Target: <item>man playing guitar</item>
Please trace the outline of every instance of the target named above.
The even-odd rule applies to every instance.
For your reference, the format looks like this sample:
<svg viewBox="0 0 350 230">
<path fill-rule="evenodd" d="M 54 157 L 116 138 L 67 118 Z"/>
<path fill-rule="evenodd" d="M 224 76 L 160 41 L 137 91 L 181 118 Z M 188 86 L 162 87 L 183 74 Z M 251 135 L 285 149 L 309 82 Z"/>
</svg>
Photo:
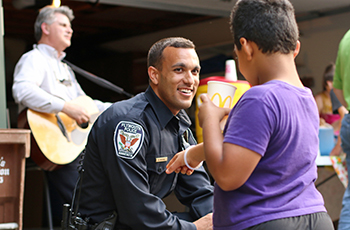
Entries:
<svg viewBox="0 0 350 230">
<path fill-rule="evenodd" d="M 65 136 L 64 138 L 65 142 L 74 143 L 72 139 L 68 125 L 63 120 L 69 118 L 76 124 L 82 124 L 88 122 L 91 114 L 84 103 L 74 103 L 74 99 L 81 97 L 87 97 L 77 81 L 71 68 L 61 61 L 65 56 L 64 50 L 71 45 L 71 39 L 73 31 L 71 27 L 71 22 L 74 18 L 72 10 L 66 6 L 55 8 L 51 6 L 47 6 L 41 9 L 34 25 L 35 37 L 38 44 L 34 45 L 33 49 L 22 56 L 15 67 L 14 76 L 14 81 L 12 90 L 14 99 L 18 103 L 20 112 L 28 107 L 32 115 L 42 114 L 45 119 L 45 115 L 52 114 L 55 125 L 60 129 L 59 135 Z M 78 176 L 77 166 L 79 159 L 77 158 L 82 149 L 68 162 L 61 163 L 61 167 L 58 169 L 54 167 L 41 167 L 46 170 L 50 185 L 54 185 L 61 197 L 64 203 L 70 203 L 74 186 Z M 50 146 L 60 146 L 58 135 L 51 136 L 40 129 L 37 133 L 32 129 L 32 133 L 38 143 L 37 137 L 41 136 L 50 138 L 52 143 L 45 145 Z M 102 111 L 111 105 L 111 103 L 104 103 L 94 99 L 93 104 L 98 111 Z M 45 152 L 46 148 L 42 147 L 40 151 Z M 61 209 L 61 204 L 54 208 Z M 41 127 L 44 122 L 38 122 Z M 29 120 L 28 122 L 31 128 L 31 124 Z M 82 142 L 82 147 L 86 144 Z"/>
</svg>

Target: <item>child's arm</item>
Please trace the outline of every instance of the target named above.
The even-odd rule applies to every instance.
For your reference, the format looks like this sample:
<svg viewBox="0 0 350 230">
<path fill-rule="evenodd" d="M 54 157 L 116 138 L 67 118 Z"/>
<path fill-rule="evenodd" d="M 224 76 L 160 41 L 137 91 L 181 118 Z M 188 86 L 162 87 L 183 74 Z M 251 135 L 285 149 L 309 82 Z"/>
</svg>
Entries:
<svg viewBox="0 0 350 230">
<path fill-rule="evenodd" d="M 203 130 L 203 140 L 206 163 L 211 174 L 220 188 L 227 191 L 236 189 L 243 185 L 252 173 L 261 158 L 259 154 L 246 148 L 233 144 L 227 143 L 223 143 L 223 135 L 219 125 L 220 121 L 225 114 L 223 114 L 224 111 L 219 109 L 206 97 L 202 96 L 201 98 L 203 102 L 199 110 L 199 122 Z"/>
<path fill-rule="evenodd" d="M 222 151 L 214 152 L 209 147 L 205 150 L 205 154 L 207 158 L 207 165 L 210 172 L 216 182 L 220 187 L 222 189 L 226 191 L 234 190 L 242 186 L 248 179 L 261 159 L 261 155 L 255 152 L 241 146 L 229 143 L 224 143 Z"/>
</svg>

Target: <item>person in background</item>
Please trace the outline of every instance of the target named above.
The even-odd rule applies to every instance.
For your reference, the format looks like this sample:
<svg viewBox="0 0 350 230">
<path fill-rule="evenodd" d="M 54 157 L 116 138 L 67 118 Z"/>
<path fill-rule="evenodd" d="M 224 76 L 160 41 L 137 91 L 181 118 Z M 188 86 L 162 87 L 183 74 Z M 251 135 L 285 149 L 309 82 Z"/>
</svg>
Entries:
<svg viewBox="0 0 350 230">
<path fill-rule="evenodd" d="M 332 105 L 333 113 L 341 115 L 340 116 L 339 122 L 341 126 L 341 124 L 345 114 L 348 114 L 348 110 L 342 105 L 336 96 L 333 89 L 330 92 L 330 96 Z M 339 134 L 340 130 L 340 128 L 338 132 L 335 132 L 336 142 L 336 143 L 330 154 L 332 156 L 340 156 L 343 152 L 341 146 L 341 138 Z"/>
<path fill-rule="evenodd" d="M 330 155 L 334 156 L 338 156 L 342 153 L 341 144 L 341 139 L 339 135 L 341 124 L 342 119 L 346 113 L 349 113 L 344 106 L 343 107 L 336 97 L 333 90 L 333 81 L 335 69 L 335 63 L 330 63 L 326 68 L 323 77 L 323 91 L 315 96 L 316 103 L 319 111 L 320 117 L 320 126 L 327 126 L 327 124 L 331 125 L 334 131 L 334 135 L 337 141 L 335 145 L 330 154 Z"/>
<path fill-rule="evenodd" d="M 325 123 L 332 125 L 333 128 L 336 135 L 340 134 L 339 133 L 341 124 L 340 115 L 337 111 L 334 114 L 332 107 L 332 103 L 330 93 L 333 88 L 333 78 L 335 69 L 335 65 L 334 63 L 330 63 L 325 69 L 323 76 L 323 91 L 319 93 L 315 96 L 315 98 L 319 113 L 320 117 L 320 126 L 325 125 Z"/>
<path fill-rule="evenodd" d="M 79 212 L 84 220 L 91 226 L 101 223 L 113 213 L 117 213 L 117 221 L 114 229 L 138 229 L 146 230 L 150 229 L 175 230 L 207 230 L 212 229 L 213 187 L 210 183 L 209 177 L 204 168 L 200 167 L 191 177 L 174 173 L 169 175 L 165 173 L 167 163 L 178 152 L 196 143 L 195 139 L 190 130 L 191 121 L 184 110 L 190 107 L 197 90 L 199 83 L 200 64 L 193 42 L 187 39 L 179 37 L 169 37 L 156 42 L 150 49 L 148 55 L 148 64 L 149 86 L 146 91 L 137 95 L 131 99 L 115 103 L 102 114 L 96 121 L 89 135 L 86 151 L 83 163 L 84 174 L 80 192 Z M 170 213 L 162 200 L 173 191 L 180 202 L 187 207 L 188 212 Z"/>
<path fill-rule="evenodd" d="M 339 44 L 337 56 L 336 63 L 335 73 L 333 83 L 333 89 L 335 94 L 342 105 L 348 110 L 350 109 L 350 56 L 349 52 L 350 46 L 350 29 L 343 37 Z M 348 169 L 350 169 L 350 116 L 347 112 L 342 120 L 341 131 L 340 129 L 341 146 L 343 150 L 346 155 L 346 164 Z M 350 186 L 347 186 L 343 197 L 342 206 L 338 227 L 338 230 L 350 229 Z"/>
<path fill-rule="evenodd" d="M 73 72 L 62 60 L 65 56 L 64 50 L 71 45 L 71 39 L 73 32 L 71 26 L 71 22 L 74 18 L 73 12 L 68 6 L 63 6 L 56 8 L 50 6 L 46 6 L 40 10 L 34 25 L 35 37 L 37 41 L 32 50 L 22 55 L 15 67 L 12 91 L 15 101 L 18 105 L 20 112 L 26 108 L 45 113 L 54 113 L 63 112 L 80 124 L 88 122 L 90 117 L 83 105 L 78 105 L 70 102 L 78 97 L 86 95 L 77 81 Z M 78 177 L 78 167 L 79 156 L 75 161 L 56 170 L 46 172 L 50 185 L 50 190 L 54 191 L 57 190 L 60 197 L 51 196 L 52 203 L 57 203 L 57 199 L 61 198 L 62 202 L 58 202 L 58 204 L 53 206 L 53 214 L 57 213 L 59 221 L 63 203 L 70 203 L 75 184 Z M 104 103 L 98 100 L 93 100 L 101 112 L 112 104 L 110 103 Z M 56 208 L 59 211 L 55 212 Z"/>
<path fill-rule="evenodd" d="M 317 166 L 315 160 L 318 153 L 318 139 L 319 117 L 315 100 L 310 89 L 303 86 L 298 75 L 294 59 L 299 52 L 298 29 L 292 4 L 287 0 L 238 0 L 231 13 L 231 29 L 234 41 L 234 54 L 237 55 L 239 68 L 243 76 L 248 80 L 252 87 L 244 93 L 232 110 L 216 107 L 205 94 L 201 96 L 203 102 L 199 109 L 199 123 L 203 129 L 203 143 L 178 153 L 167 166 L 167 173 L 176 172 L 192 174 L 200 161 L 205 160 L 209 170 L 215 181 L 213 223 L 214 229 L 237 230 L 247 229 L 252 230 L 327 230 L 334 229 L 332 221 L 327 213 L 322 196 L 316 188 L 314 183 L 317 177 Z M 220 128 L 220 122 L 229 112 L 229 116 L 223 134 Z"/>
</svg>

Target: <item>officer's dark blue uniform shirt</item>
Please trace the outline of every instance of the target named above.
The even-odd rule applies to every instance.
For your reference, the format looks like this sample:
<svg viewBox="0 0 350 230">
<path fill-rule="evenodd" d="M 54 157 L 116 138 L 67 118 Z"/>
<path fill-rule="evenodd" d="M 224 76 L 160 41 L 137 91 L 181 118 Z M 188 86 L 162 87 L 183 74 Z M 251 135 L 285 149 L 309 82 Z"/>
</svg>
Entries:
<svg viewBox="0 0 350 230">
<path fill-rule="evenodd" d="M 100 116 L 93 126 L 88 139 L 83 167 L 85 171 L 83 178 L 79 210 L 82 215 L 90 218 L 90 223 L 100 222 L 115 210 L 118 214 L 118 225 L 127 226 L 132 229 L 146 230 L 151 229 L 184 229 L 189 230 L 197 228 L 191 222 L 211 212 L 213 204 L 213 188 L 210 184 L 209 177 L 202 166 L 190 176 L 173 173 L 169 175 L 165 173 L 167 164 L 174 155 L 185 147 L 197 143 L 189 129 L 191 121 L 183 109 L 175 117 L 149 86 L 146 91 L 128 100 L 115 103 Z M 169 195 L 173 190 L 180 202 L 189 208 L 189 213 L 178 218 L 181 214 L 167 212 L 165 205 L 161 199 Z"/>
</svg>

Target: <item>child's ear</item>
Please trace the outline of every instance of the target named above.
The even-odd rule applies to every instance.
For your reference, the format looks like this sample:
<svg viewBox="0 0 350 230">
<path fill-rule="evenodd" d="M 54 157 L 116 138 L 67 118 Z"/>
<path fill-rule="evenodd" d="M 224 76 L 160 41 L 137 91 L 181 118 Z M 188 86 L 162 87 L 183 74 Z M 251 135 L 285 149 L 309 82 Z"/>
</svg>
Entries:
<svg viewBox="0 0 350 230">
<path fill-rule="evenodd" d="M 159 72 L 155 67 L 151 66 L 148 69 L 148 73 L 150 81 L 154 84 L 157 85 L 158 83 Z"/>
<path fill-rule="evenodd" d="M 243 37 L 241 38 L 239 39 L 241 40 L 239 40 L 242 47 L 242 50 L 243 52 L 246 56 L 247 60 L 249 60 L 249 62 L 252 58 L 254 51 L 253 46 L 252 48 L 252 43 L 247 41 L 248 40 Z"/>
<path fill-rule="evenodd" d="M 299 40 L 297 40 L 296 48 L 293 53 L 293 57 L 296 58 L 296 57 L 299 53 L 301 44 Z"/>
</svg>

